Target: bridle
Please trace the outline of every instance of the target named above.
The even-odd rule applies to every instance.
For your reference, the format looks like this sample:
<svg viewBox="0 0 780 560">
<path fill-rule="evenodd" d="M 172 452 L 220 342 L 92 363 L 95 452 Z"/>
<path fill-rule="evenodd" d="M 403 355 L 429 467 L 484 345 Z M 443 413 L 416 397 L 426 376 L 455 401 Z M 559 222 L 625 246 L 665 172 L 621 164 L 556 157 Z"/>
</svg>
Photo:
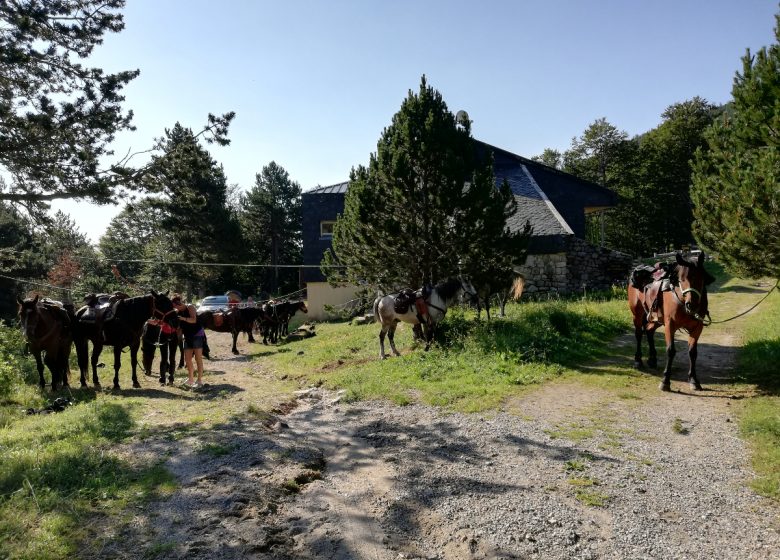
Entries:
<svg viewBox="0 0 780 560">
<path fill-rule="evenodd" d="M 709 316 L 709 311 L 705 309 L 702 314 L 698 308 L 701 307 L 703 299 L 702 291 L 705 291 L 705 287 L 700 291 L 693 287 L 689 287 L 685 289 L 680 289 L 681 297 L 677 295 L 677 288 L 681 286 L 672 285 L 672 292 L 679 305 L 681 305 L 687 314 L 693 318 L 707 325 L 711 322 L 711 318 Z M 690 294 L 695 294 L 698 299 L 697 309 L 693 311 L 691 309 L 693 306 L 693 301 L 686 302 L 686 294 Z"/>
</svg>

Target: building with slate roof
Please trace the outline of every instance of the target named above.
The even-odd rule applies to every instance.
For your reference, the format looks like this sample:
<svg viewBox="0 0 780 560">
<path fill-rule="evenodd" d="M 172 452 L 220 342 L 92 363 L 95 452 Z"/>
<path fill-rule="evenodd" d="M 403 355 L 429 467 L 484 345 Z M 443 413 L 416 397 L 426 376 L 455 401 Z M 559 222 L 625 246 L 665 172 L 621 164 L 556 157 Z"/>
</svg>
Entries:
<svg viewBox="0 0 780 560">
<path fill-rule="evenodd" d="M 517 212 L 509 221 L 510 229 L 521 229 L 528 220 L 533 228 L 526 264 L 517 271 L 525 277 L 527 292 L 549 292 L 568 293 L 577 291 L 609 288 L 616 281 L 624 281 L 631 267 L 631 256 L 591 245 L 585 241 L 587 216 L 604 212 L 617 204 L 617 196 L 612 191 L 564 172 L 482 142 L 476 141 L 477 149 L 485 154 L 492 153 L 497 186 L 506 180 L 517 201 Z M 325 251 L 330 248 L 333 224 L 344 209 L 344 200 L 349 182 L 317 188 L 302 194 L 303 229 L 303 256 L 305 265 L 318 265 Z M 308 288 L 309 316 L 316 319 L 325 318 L 324 305 L 337 305 L 349 300 L 355 292 L 354 288 L 330 288 L 318 268 L 305 268 L 302 277 Z"/>
</svg>

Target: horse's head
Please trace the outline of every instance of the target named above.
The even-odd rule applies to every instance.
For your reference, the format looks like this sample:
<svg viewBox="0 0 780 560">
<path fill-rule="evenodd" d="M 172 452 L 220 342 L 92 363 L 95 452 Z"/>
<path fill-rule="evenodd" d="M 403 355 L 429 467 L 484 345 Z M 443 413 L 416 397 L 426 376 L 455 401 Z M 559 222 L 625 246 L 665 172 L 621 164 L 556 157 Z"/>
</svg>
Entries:
<svg viewBox="0 0 780 560">
<path fill-rule="evenodd" d="M 161 319 L 173 327 L 177 327 L 179 322 L 177 312 L 168 296 L 169 292 L 159 293 L 153 290 L 149 290 L 153 298 L 153 317 Z"/>
<path fill-rule="evenodd" d="M 707 305 L 707 301 L 706 286 L 715 280 L 704 268 L 704 253 L 699 253 L 699 255 L 696 261 L 689 261 L 683 258 L 680 252 L 676 254 L 676 261 L 678 266 L 677 275 L 678 282 L 682 295 L 682 299 L 686 313 L 702 321 L 708 312 Z"/>
<path fill-rule="evenodd" d="M 23 300 L 17 296 L 17 301 L 19 305 L 18 314 L 21 330 L 27 339 L 33 340 L 40 318 L 40 314 L 38 309 L 38 305 L 39 296 L 37 295 L 33 298 L 28 298 Z"/>
<path fill-rule="evenodd" d="M 297 311 L 301 311 L 304 313 L 308 313 L 308 309 L 305 303 L 305 301 L 301 300 L 295 304 L 295 308 L 293 308 Z"/>
<path fill-rule="evenodd" d="M 476 289 L 469 280 L 459 275 L 459 279 L 461 284 L 461 298 L 464 303 L 476 303 L 478 300 L 478 294 Z"/>
</svg>

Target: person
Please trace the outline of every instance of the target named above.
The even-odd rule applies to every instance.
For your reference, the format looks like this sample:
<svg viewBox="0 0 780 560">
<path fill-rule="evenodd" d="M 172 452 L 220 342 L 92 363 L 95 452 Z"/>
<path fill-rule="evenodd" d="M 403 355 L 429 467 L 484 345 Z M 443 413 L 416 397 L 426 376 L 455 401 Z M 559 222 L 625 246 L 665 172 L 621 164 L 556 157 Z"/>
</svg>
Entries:
<svg viewBox="0 0 780 560">
<path fill-rule="evenodd" d="M 205 337 L 205 333 L 197 315 L 194 305 L 190 304 L 185 304 L 180 294 L 172 294 L 171 301 L 178 313 L 184 339 L 183 345 L 185 362 L 188 372 L 188 379 L 183 385 L 188 388 L 199 388 L 203 386 L 203 349 Z M 195 381 L 194 376 L 193 355 L 197 366 L 197 381 Z"/>
</svg>

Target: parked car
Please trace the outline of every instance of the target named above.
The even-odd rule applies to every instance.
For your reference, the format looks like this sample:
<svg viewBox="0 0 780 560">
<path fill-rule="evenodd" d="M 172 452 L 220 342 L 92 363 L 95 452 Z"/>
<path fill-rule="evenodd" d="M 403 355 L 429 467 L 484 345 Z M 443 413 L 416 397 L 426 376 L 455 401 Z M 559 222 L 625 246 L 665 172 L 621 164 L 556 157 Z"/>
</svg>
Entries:
<svg viewBox="0 0 780 560">
<path fill-rule="evenodd" d="M 208 311 L 226 311 L 229 307 L 229 300 L 228 296 L 222 295 L 214 295 L 203 298 L 196 310 L 197 312 Z"/>
</svg>

